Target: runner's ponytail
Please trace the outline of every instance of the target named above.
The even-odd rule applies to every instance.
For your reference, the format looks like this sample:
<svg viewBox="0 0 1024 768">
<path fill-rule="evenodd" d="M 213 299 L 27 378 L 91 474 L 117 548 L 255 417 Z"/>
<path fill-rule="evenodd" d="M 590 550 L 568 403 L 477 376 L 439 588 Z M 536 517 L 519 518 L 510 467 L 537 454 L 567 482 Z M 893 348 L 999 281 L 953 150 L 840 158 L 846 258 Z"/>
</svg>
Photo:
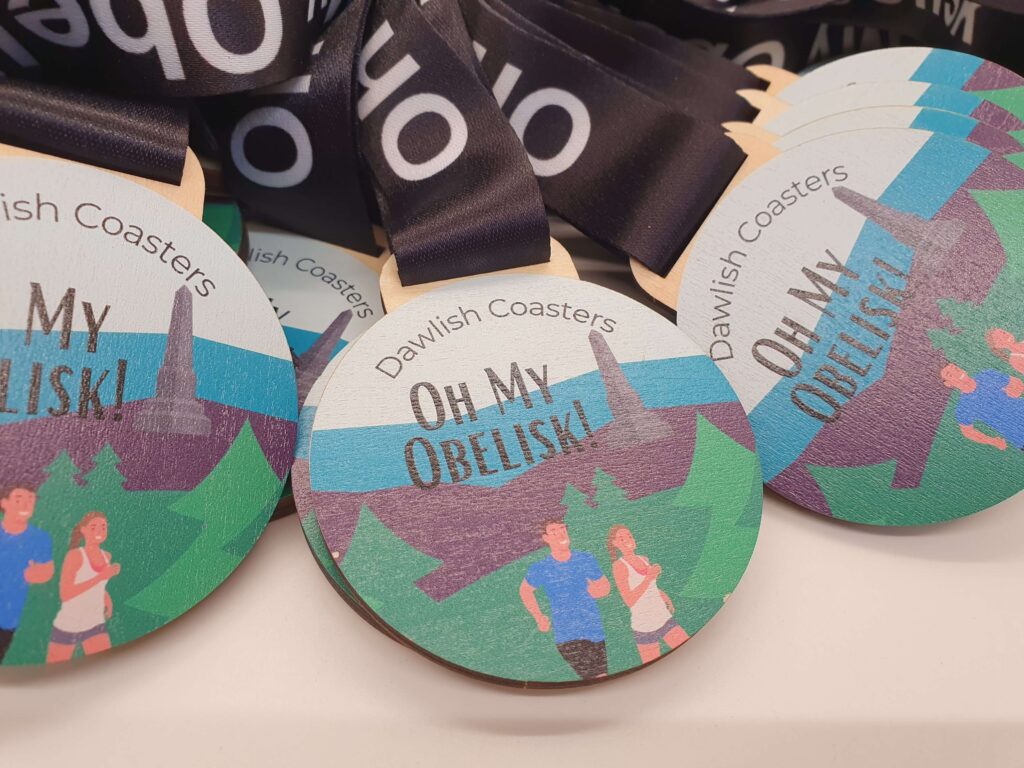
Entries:
<svg viewBox="0 0 1024 768">
<path fill-rule="evenodd" d="M 614 539 L 619 532 L 623 530 L 628 530 L 627 526 L 620 524 L 615 524 L 610 528 L 607 540 L 607 546 L 611 562 L 615 562 L 618 557 L 616 553 L 618 548 L 614 543 Z"/>
</svg>

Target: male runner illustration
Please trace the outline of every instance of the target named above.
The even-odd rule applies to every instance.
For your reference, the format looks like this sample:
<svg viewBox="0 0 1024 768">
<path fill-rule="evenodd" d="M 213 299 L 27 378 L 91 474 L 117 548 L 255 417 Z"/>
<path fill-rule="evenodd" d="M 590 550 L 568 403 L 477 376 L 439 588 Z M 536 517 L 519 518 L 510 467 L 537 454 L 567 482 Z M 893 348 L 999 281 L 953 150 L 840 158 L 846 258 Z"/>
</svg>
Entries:
<svg viewBox="0 0 1024 768">
<path fill-rule="evenodd" d="M 0 505 L 3 515 L 0 521 L 0 664 L 13 641 L 28 596 L 29 586 L 46 583 L 53 577 L 52 542 L 49 533 L 29 524 L 35 510 L 36 494 L 32 489 L 17 486 L 0 491 Z"/>
<path fill-rule="evenodd" d="M 993 369 L 982 370 L 973 377 L 957 365 L 951 363 L 942 368 L 941 375 L 944 385 L 960 392 L 955 413 L 962 433 L 967 439 L 980 444 L 993 446 L 1000 450 L 1005 450 L 1009 444 L 1018 449 L 1024 449 L 1024 381 Z M 977 428 L 978 423 L 995 432 L 995 436 L 983 432 Z"/>
<path fill-rule="evenodd" d="M 570 550 L 570 541 L 566 525 L 562 521 L 551 520 L 543 523 L 541 539 L 550 549 L 550 554 L 542 560 L 531 565 L 519 589 L 520 598 L 542 633 L 553 629 L 556 648 L 565 660 L 583 680 L 607 676 L 607 661 L 604 632 L 597 600 L 610 594 L 610 584 L 592 553 Z M 551 618 L 542 612 L 534 592 L 542 588 L 550 604 Z"/>
</svg>

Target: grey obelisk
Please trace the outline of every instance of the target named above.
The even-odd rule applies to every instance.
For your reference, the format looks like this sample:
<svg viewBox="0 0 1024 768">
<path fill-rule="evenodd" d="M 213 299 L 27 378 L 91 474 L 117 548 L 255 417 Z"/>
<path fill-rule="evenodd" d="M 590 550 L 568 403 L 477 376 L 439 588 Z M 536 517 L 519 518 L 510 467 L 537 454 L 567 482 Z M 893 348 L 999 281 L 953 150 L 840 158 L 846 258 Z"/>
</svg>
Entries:
<svg viewBox="0 0 1024 768">
<path fill-rule="evenodd" d="M 156 393 L 154 397 L 144 402 L 140 412 L 132 422 L 135 430 L 153 433 L 206 436 L 211 432 L 211 420 L 205 415 L 202 403 L 196 398 L 196 378 L 193 355 L 192 295 L 188 286 L 183 286 L 175 292 L 163 361 L 158 372 Z"/>
<path fill-rule="evenodd" d="M 295 363 L 298 395 L 300 408 L 305 401 L 307 395 L 313 384 L 323 372 L 331 359 L 333 350 L 341 339 L 353 315 L 352 310 L 345 310 L 338 315 L 328 327 L 306 351 L 298 357 Z"/>
<path fill-rule="evenodd" d="M 848 188 L 840 186 L 833 189 L 833 194 L 838 200 L 887 231 L 897 240 L 914 251 L 915 256 L 920 257 L 923 267 L 927 270 L 929 262 L 936 263 L 933 259 L 943 259 L 951 252 L 963 235 L 965 228 L 962 223 L 954 221 L 930 221 L 914 214 L 895 209 Z"/>
<path fill-rule="evenodd" d="M 607 400 L 612 416 L 614 429 L 609 432 L 614 447 L 626 447 L 630 445 L 651 442 L 668 437 L 671 433 L 670 427 L 658 414 L 645 408 L 639 395 L 626 378 L 625 374 L 603 335 L 594 329 L 588 336 L 605 387 Z"/>
</svg>

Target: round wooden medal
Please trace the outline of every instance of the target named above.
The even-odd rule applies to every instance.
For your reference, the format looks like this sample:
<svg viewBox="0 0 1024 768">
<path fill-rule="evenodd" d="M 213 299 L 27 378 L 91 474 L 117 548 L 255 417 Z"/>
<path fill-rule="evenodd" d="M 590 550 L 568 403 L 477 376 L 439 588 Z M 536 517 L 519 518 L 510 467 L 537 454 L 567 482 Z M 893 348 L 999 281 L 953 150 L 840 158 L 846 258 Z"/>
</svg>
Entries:
<svg viewBox="0 0 1024 768">
<path fill-rule="evenodd" d="M 296 402 L 294 377 L 283 333 L 258 284 L 234 253 L 206 226 L 179 207 L 115 175 L 57 160 L 3 159 L 0 177 L 0 227 L 5 254 L 0 294 L 0 426 L 4 451 L 0 480 L 0 653 L 4 664 L 42 664 L 95 653 L 134 640 L 166 624 L 202 600 L 231 573 L 258 539 L 278 498 L 294 449 Z"/>
<path fill-rule="evenodd" d="M 807 508 L 844 520 L 881 525 L 917 525 L 966 516 L 1009 497 L 1024 485 L 1024 383 L 1022 376 L 1024 318 L 1019 301 L 1024 275 L 1017 267 L 1023 236 L 1019 217 L 1024 175 L 1014 163 L 973 143 L 919 130 L 879 129 L 836 133 L 786 151 L 747 177 L 712 213 L 689 253 L 679 294 L 678 323 L 716 359 L 750 414 L 768 486 Z"/>
<path fill-rule="evenodd" d="M 696 345 L 665 318 L 613 291 L 565 278 L 507 274 L 462 280 L 412 299 L 372 327 L 343 357 L 325 389 L 314 419 L 309 461 L 310 484 L 321 534 L 350 588 L 383 623 L 420 650 L 445 664 L 492 680 L 531 685 L 568 685 L 604 679 L 639 667 L 679 646 L 714 615 L 739 582 L 756 540 L 761 508 L 760 470 L 746 418 L 726 380 Z"/>
</svg>

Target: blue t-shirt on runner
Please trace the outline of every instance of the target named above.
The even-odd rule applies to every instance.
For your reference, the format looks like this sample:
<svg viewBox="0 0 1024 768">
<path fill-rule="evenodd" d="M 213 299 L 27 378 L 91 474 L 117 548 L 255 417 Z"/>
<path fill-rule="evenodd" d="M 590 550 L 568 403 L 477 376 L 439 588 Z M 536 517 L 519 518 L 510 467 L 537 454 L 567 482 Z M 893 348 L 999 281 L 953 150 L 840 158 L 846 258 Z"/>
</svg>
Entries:
<svg viewBox="0 0 1024 768">
<path fill-rule="evenodd" d="M 29 585 L 24 576 L 24 571 L 32 561 L 38 564 L 44 564 L 52 561 L 52 546 L 49 534 L 30 525 L 22 533 L 15 535 L 9 534 L 0 526 L 0 629 L 11 631 L 17 628 L 28 594 Z"/>
<path fill-rule="evenodd" d="M 593 555 L 585 552 L 572 551 L 569 560 L 562 562 L 556 560 L 550 555 L 529 567 L 525 579 L 533 589 L 543 589 L 550 605 L 555 644 L 560 644 L 574 640 L 586 640 L 597 642 L 605 640 L 599 609 L 595 599 L 588 593 L 588 582 L 601 579 L 604 575 Z"/>
<path fill-rule="evenodd" d="M 956 416 L 958 423 L 964 426 L 973 426 L 977 423 L 983 424 L 1003 437 L 1007 443 L 1019 449 L 1024 447 L 1024 399 L 1011 397 L 1004 391 L 1011 379 L 1008 375 L 992 369 L 986 369 L 973 376 L 976 386 L 971 393 L 961 393 L 956 408 Z"/>
</svg>

